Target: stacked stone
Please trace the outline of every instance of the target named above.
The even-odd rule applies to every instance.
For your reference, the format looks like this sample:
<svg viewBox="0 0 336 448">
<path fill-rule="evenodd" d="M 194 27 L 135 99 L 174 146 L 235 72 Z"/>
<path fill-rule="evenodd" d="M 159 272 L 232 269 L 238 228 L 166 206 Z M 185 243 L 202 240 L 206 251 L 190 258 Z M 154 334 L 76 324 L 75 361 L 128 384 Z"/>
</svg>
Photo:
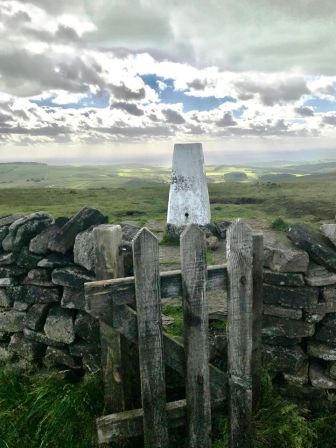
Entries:
<svg viewBox="0 0 336 448">
<path fill-rule="evenodd" d="M 85 312 L 84 283 L 95 279 L 95 262 L 92 232 L 94 226 L 106 223 L 108 218 L 95 209 L 86 206 L 70 219 L 64 218 L 53 219 L 48 213 L 40 212 L 25 216 L 12 215 L 0 219 L 0 360 L 15 363 L 26 369 L 40 365 L 50 368 L 56 367 L 62 370 L 70 369 L 79 373 L 95 370 L 99 365 L 99 331 L 98 322 Z"/>
<path fill-rule="evenodd" d="M 301 396 L 312 396 L 319 390 L 336 389 L 336 255 L 335 242 L 330 237 L 330 224 L 327 233 L 322 225 L 322 233 L 316 232 L 305 225 L 296 224 L 289 228 L 288 236 L 295 246 L 293 250 L 267 247 L 265 251 L 263 335 L 264 358 L 274 376 L 282 376 L 287 384 L 287 390 L 294 390 L 302 392 Z"/>
</svg>

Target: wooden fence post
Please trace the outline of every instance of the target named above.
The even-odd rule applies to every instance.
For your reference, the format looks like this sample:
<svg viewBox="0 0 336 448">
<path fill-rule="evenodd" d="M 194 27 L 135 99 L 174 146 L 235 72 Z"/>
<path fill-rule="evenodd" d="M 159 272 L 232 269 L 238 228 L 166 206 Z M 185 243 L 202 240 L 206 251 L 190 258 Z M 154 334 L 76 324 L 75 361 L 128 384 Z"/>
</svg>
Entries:
<svg viewBox="0 0 336 448">
<path fill-rule="evenodd" d="M 143 228 L 136 236 L 133 242 L 133 257 L 137 314 L 139 355 L 142 400 L 145 448 L 168 448 L 168 431 L 166 411 L 165 373 L 164 368 L 161 312 L 160 276 L 159 269 L 159 246 L 157 238 L 147 229 Z"/>
<path fill-rule="evenodd" d="M 121 336 L 110 326 L 100 320 L 100 335 L 102 355 L 102 369 L 104 385 L 104 391 L 105 411 L 109 413 L 112 412 L 117 412 L 125 410 L 125 398 L 122 374 L 122 359 Z M 96 261 L 96 276 L 98 280 L 102 280 L 123 277 L 124 273 L 123 261 L 120 249 L 122 242 L 122 231 L 120 225 L 107 225 L 98 225 L 93 231 Z"/>
<path fill-rule="evenodd" d="M 253 329 L 253 245 L 252 230 L 240 220 L 235 220 L 228 231 L 227 246 L 228 292 L 228 365 L 230 401 L 230 438 L 231 448 L 251 448 L 252 444 L 251 435 L 252 395 L 252 351 Z"/>
<path fill-rule="evenodd" d="M 256 409 L 260 403 L 261 395 L 261 384 L 262 354 L 261 352 L 262 348 L 262 327 L 263 305 L 263 269 L 264 255 L 263 234 L 259 233 L 253 235 L 253 346 L 252 369 L 252 390 L 253 408 Z"/>
<path fill-rule="evenodd" d="M 186 364 L 186 393 L 189 448 L 209 448 L 211 444 L 211 413 L 209 367 L 208 311 L 206 292 L 206 276 L 207 272 L 206 259 L 206 246 L 204 233 L 198 226 L 193 224 L 186 227 L 181 236 L 181 266 L 183 297 L 184 333 Z"/>
</svg>

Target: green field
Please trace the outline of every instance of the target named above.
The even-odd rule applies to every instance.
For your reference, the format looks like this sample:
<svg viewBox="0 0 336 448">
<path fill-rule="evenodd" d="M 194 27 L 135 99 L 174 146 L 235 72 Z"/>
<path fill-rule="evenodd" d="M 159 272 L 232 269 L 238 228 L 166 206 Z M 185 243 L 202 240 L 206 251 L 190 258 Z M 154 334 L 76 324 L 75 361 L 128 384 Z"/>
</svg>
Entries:
<svg viewBox="0 0 336 448">
<path fill-rule="evenodd" d="M 336 175 L 331 175 L 321 178 L 301 179 L 295 182 L 275 184 L 259 183 L 221 183 L 209 184 L 212 214 L 213 220 L 229 219 L 240 217 L 250 219 L 264 219 L 270 222 L 279 217 L 289 221 L 302 221 L 317 224 L 322 221 L 334 220 L 336 204 Z M 29 213 L 41 210 L 47 211 L 56 216 L 71 215 L 85 205 L 96 207 L 109 216 L 109 222 L 115 222 L 127 219 L 136 220 L 143 224 L 150 219 L 165 220 L 166 214 L 169 188 L 168 184 L 143 185 L 134 181 L 133 186 L 115 188 L 111 187 L 77 189 L 61 188 L 12 188 L 0 189 L 0 215 L 5 215 L 13 213 Z"/>
</svg>

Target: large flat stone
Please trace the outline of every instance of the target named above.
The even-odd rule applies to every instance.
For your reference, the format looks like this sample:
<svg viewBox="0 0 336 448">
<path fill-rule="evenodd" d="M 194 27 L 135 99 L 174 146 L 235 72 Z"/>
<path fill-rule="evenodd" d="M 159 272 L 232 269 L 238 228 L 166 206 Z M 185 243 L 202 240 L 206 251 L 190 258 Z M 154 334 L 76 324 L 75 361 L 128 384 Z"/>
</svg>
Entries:
<svg viewBox="0 0 336 448">
<path fill-rule="evenodd" d="M 307 251 L 312 260 L 332 271 L 336 272 L 336 253 L 335 249 L 327 239 L 323 235 L 316 232 L 307 225 L 301 224 L 294 224 L 289 227 L 288 236 L 295 245 L 301 249 Z"/>
<path fill-rule="evenodd" d="M 8 289 L 9 293 L 10 293 L 14 300 L 21 301 L 31 304 L 36 304 L 55 303 L 60 302 L 60 290 L 56 287 L 52 288 L 48 288 L 30 285 L 25 285 L 21 286 L 15 286 Z"/>
<path fill-rule="evenodd" d="M 64 347 L 66 346 L 66 343 L 60 342 L 58 342 L 47 337 L 45 333 L 42 332 L 38 332 L 25 327 L 23 331 L 24 336 L 26 339 L 38 342 L 47 346 Z"/>
<path fill-rule="evenodd" d="M 61 306 L 65 308 L 76 309 L 85 311 L 85 297 L 84 290 L 83 288 L 79 289 L 64 287 L 63 294 L 61 302 Z"/>
<path fill-rule="evenodd" d="M 334 223 L 330 224 L 323 224 L 320 228 L 321 232 L 331 241 L 334 246 L 336 246 L 336 224 Z"/>
<path fill-rule="evenodd" d="M 60 230 L 53 238 L 49 240 L 48 246 L 49 250 L 65 254 L 74 247 L 75 240 L 76 236 L 93 225 L 103 224 L 107 222 L 107 217 L 101 214 L 101 212 L 96 209 L 88 207 L 84 207 L 65 224 Z"/>
<path fill-rule="evenodd" d="M 50 306 L 49 304 L 34 304 L 36 305 L 32 305 L 27 314 L 26 322 L 25 323 L 26 327 L 27 327 L 33 330 L 38 331 L 43 329 Z"/>
<path fill-rule="evenodd" d="M 85 282 L 90 282 L 95 280 L 95 276 L 91 274 L 87 271 L 78 267 L 70 267 L 66 268 L 60 268 L 53 270 L 52 275 L 52 280 L 55 284 L 60 286 L 73 288 L 82 289 Z"/>
<path fill-rule="evenodd" d="M 26 269 L 26 270 L 30 270 L 36 267 L 38 263 L 41 259 L 41 256 L 40 256 L 30 253 L 27 247 L 23 247 L 18 255 L 17 259 L 16 260 L 17 265 Z"/>
<path fill-rule="evenodd" d="M 263 316 L 263 327 L 262 332 L 264 335 L 275 336 L 283 336 L 289 338 L 306 337 L 310 337 L 314 335 L 315 331 L 315 325 L 300 320 L 284 319 L 276 317 L 270 316 Z"/>
<path fill-rule="evenodd" d="M 93 229 L 92 227 L 78 234 L 76 237 L 74 245 L 74 262 L 79 265 L 85 268 L 86 270 L 94 272 L 95 270 L 95 250 L 93 234 Z"/>
<path fill-rule="evenodd" d="M 297 371 L 292 373 L 288 373 L 284 372 L 283 375 L 285 379 L 286 380 L 290 383 L 296 385 L 304 385 L 308 383 L 308 379 L 309 363 L 307 360 Z"/>
<path fill-rule="evenodd" d="M 310 287 L 283 287 L 265 284 L 263 288 L 264 300 L 264 304 L 275 305 L 280 305 L 295 308 L 304 308 L 316 305 L 318 302 L 319 292 L 318 288 Z"/>
<path fill-rule="evenodd" d="M 94 318 L 85 312 L 79 311 L 77 314 L 74 325 L 75 333 L 84 340 L 90 343 L 100 343 L 100 337 L 99 324 L 98 320 Z"/>
<path fill-rule="evenodd" d="M 263 274 L 264 278 L 264 282 L 270 284 L 280 286 L 304 286 L 304 282 L 303 275 L 298 273 L 294 273 L 276 272 L 268 270 L 264 270 Z"/>
<path fill-rule="evenodd" d="M 41 232 L 32 239 L 31 240 L 29 246 L 29 250 L 34 253 L 36 254 L 43 255 L 47 254 L 49 252 L 48 245 L 50 240 L 56 236 L 60 229 L 59 225 L 53 224 L 48 227 Z"/>
<path fill-rule="evenodd" d="M 280 372 L 295 373 L 306 363 L 307 357 L 300 346 L 290 347 L 285 347 L 270 345 L 271 346 L 263 345 L 263 362 L 273 373 Z"/>
<path fill-rule="evenodd" d="M 7 332 L 10 333 L 19 332 L 23 331 L 24 325 L 25 325 L 26 313 L 13 310 L 7 310 L 9 311 L 4 311 L 0 312 L 0 325 L 1 331 Z"/>
<path fill-rule="evenodd" d="M 73 313 L 69 310 L 64 309 L 56 306 L 51 308 L 48 314 L 44 327 L 44 331 L 47 337 L 57 342 L 62 342 L 67 344 L 71 344 L 75 339 L 74 325 L 73 318 Z"/>
<path fill-rule="evenodd" d="M 8 349 L 9 351 L 15 354 L 20 358 L 30 361 L 38 360 L 43 356 L 45 349 L 43 345 L 35 341 L 30 341 L 24 338 L 23 333 L 16 333 L 11 337 Z"/>
<path fill-rule="evenodd" d="M 2 245 L 5 251 L 18 251 L 25 245 L 29 244 L 30 240 L 51 224 L 52 220 L 51 216 L 44 212 L 37 212 L 19 219 L 13 222 L 9 227 L 9 232 L 3 241 Z"/>
<path fill-rule="evenodd" d="M 274 305 L 264 305 L 263 309 L 263 313 L 266 315 L 290 319 L 295 319 L 299 320 L 303 317 L 302 309 L 297 309 L 282 307 Z"/>
<path fill-rule="evenodd" d="M 31 285 L 45 287 L 55 287 L 54 283 L 52 283 L 51 278 L 51 271 L 46 269 L 40 268 L 37 268 L 30 270 L 27 274 L 22 283 L 26 285 Z"/>
<path fill-rule="evenodd" d="M 7 215 L 0 218 L 0 228 L 5 226 L 8 227 L 16 221 L 24 217 L 24 215 L 17 214 L 13 214 L 11 215 Z"/>
<path fill-rule="evenodd" d="M 307 252 L 288 249 L 284 249 L 276 247 L 269 247 L 265 247 L 264 254 L 264 266 L 274 271 L 281 272 L 306 272 L 308 267 L 309 262 L 309 258 Z"/>
<path fill-rule="evenodd" d="M 327 361 L 336 361 L 336 347 L 330 346 L 326 344 L 316 341 L 312 340 L 308 342 L 307 347 L 307 352 L 310 356 L 321 359 Z"/>
<path fill-rule="evenodd" d="M 41 268 L 49 268 L 53 269 L 56 268 L 72 266 L 73 265 L 73 261 L 68 257 L 61 254 L 53 253 L 51 253 L 46 255 L 43 259 L 38 262 L 37 266 Z"/>
<path fill-rule="evenodd" d="M 305 279 L 306 283 L 310 286 L 324 286 L 336 284 L 336 273 L 328 271 L 325 267 L 314 264 L 311 264 L 305 277 Z"/>
<path fill-rule="evenodd" d="M 325 370 L 320 364 L 316 362 L 312 362 L 310 365 L 309 372 L 309 376 L 312 386 L 319 389 L 336 389 L 336 380 L 335 380 L 328 376 Z"/>
<path fill-rule="evenodd" d="M 6 266 L 11 265 L 14 263 L 15 263 L 17 257 L 16 256 L 14 253 L 10 252 L 11 253 L 0 253 L 0 266 Z"/>
<path fill-rule="evenodd" d="M 81 369 L 82 367 L 80 360 L 73 357 L 65 350 L 53 347 L 47 347 L 47 348 L 44 360 L 44 364 L 49 368 L 65 367 L 76 370 Z"/>
<path fill-rule="evenodd" d="M 0 288 L 0 308 L 4 308 L 8 309 L 12 307 L 13 303 L 13 299 L 4 288 Z"/>
<path fill-rule="evenodd" d="M 335 328 L 328 326 L 321 325 L 317 330 L 315 336 L 316 339 L 327 344 L 336 345 L 336 332 Z"/>
</svg>

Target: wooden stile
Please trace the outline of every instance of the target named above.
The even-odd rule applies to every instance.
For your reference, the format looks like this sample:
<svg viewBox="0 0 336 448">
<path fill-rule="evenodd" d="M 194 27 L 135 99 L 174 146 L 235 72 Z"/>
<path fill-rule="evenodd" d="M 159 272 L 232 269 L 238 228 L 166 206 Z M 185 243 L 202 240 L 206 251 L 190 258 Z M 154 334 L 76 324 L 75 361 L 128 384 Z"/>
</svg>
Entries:
<svg viewBox="0 0 336 448">
<path fill-rule="evenodd" d="M 206 246 L 204 232 L 196 225 L 188 225 L 181 235 L 181 264 L 183 299 L 184 329 L 184 341 L 186 361 L 186 392 L 188 435 L 188 448 L 209 448 L 211 444 L 211 410 L 210 397 L 208 319 L 208 307 L 206 295 L 206 276 L 207 272 L 206 261 Z"/>
<path fill-rule="evenodd" d="M 257 410 L 261 397 L 261 380 L 262 358 L 262 327 L 263 305 L 263 271 L 264 253 L 263 234 L 253 234 L 253 342 L 252 365 L 252 392 L 253 408 Z"/>
<path fill-rule="evenodd" d="M 228 363 L 230 414 L 230 438 L 231 448 L 251 448 L 252 444 L 251 435 L 252 395 L 252 355 L 253 325 L 253 241 L 251 228 L 240 220 L 235 220 L 229 229 L 227 239 L 228 300 Z"/>
<path fill-rule="evenodd" d="M 144 227 L 136 236 L 133 242 L 133 257 L 138 328 L 138 338 L 140 371 L 143 417 L 144 439 L 145 448 L 168 448 L 168 429 L 166 411 L 165 377 L 163 351 L 160 285 L 159 262 L 159 244 L 157 238 Z"/>
<path fill-rule="evenodd" d="M 102 355 L 102 369 L 104 385 L 105 412 L 115 412 L 125 410 L 125 399 L 122 370 L 122 343 L 120 334 L 108 324 L 100 319 L 100 335 Z M 120 252 L 122 241 L 122 233 L 120 225 L 107 225 L 96 226 L 93 231 L 93 235 L 95 247 L 96 264 L 95 266 L 97 279 L 102 280 L 123 277 L 124 273 L 123 260 Z M 113 309 L 110 318 L 113 322 Z"/>
</svg>

